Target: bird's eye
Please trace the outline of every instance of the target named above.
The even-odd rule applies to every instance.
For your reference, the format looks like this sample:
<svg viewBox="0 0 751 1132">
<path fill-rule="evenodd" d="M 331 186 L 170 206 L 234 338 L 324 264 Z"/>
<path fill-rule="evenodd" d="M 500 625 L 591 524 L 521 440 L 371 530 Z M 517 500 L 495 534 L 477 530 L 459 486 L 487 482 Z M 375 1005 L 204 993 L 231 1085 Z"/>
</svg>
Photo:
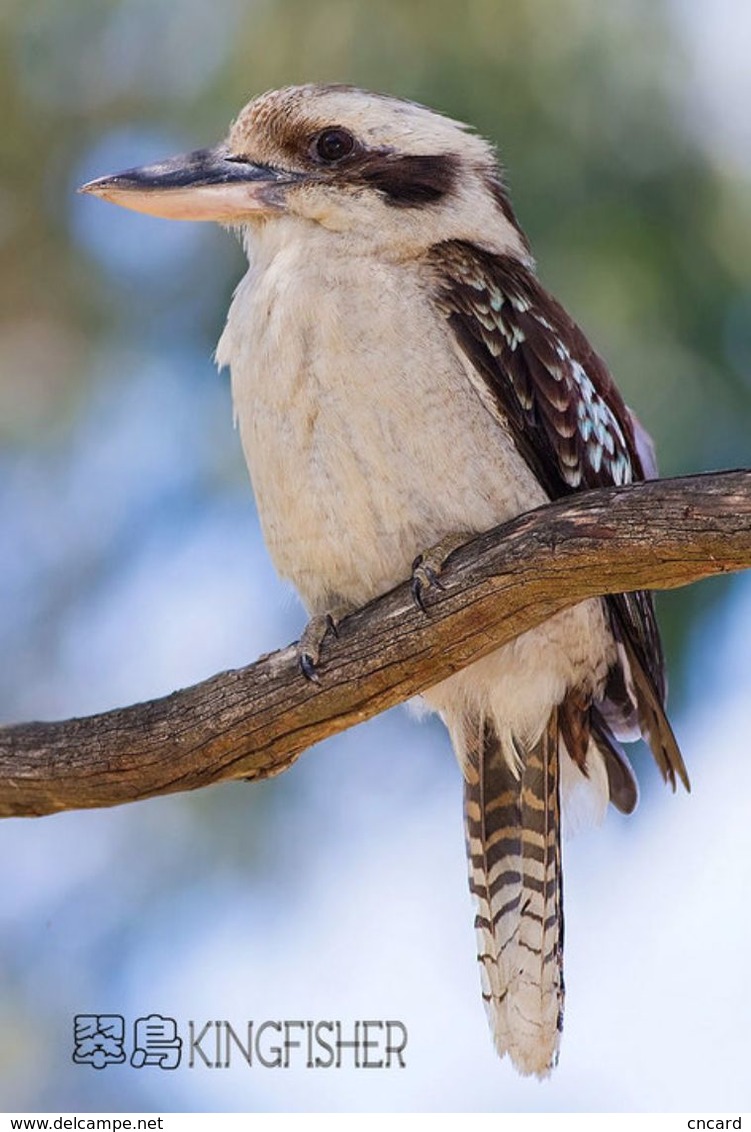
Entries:
<svg viewBox="0 0 751 1132">
<path fill-rule="evenodd" d="M 317 136 L 314 142 L 313 151 L 316 157 L 325 163 L 334 163 L 350 155 L 355 147 L 355 139 L 349 131 L 341 128 L 331 128 L 324 131 Z"/>
</svg>

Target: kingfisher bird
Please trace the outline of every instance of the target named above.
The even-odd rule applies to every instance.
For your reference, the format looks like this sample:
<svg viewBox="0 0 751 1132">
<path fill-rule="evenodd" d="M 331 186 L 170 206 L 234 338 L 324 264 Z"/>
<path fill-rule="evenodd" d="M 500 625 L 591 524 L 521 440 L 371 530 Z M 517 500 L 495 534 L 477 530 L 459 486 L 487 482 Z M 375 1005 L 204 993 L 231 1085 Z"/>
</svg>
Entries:
<svg viewBox="0 0 751 1132">
<path fill-rule="evenodd" d="M 494 148 L 467 126 L 415 102 L 342 85 L 310 84 L 266 92 L 244 107 L 221 145 L 94 180 L 82 190 L 126 207 L 166 218 L 217 221 L 239 232 L 250 266 L 235 292 L 216 356 L 230 371 L 234 406 L 266 543 L 278 572 L 295 586 L 311 617 L 300 643 L 301 668 L 314 680 L 327 625 L 411 575 L 417 602 L 439 578 L 442 564 L 456 544 L 544 503 L 588 488 L 625 484 L 656 475 L 654 447 L 581 330 L 539 281 L 528 241 L 518 222 Z M 424 692 L 447 726 L 462 771 L 470 887 L 475 901 L 481 986 L 496 1046 L 523 1073 L 546 1077 L 558 1059 L 564 1005 L 561 813 L 583 803 L 599 818 L 609 802 L 626 814 L 637 804 L 637 783 L 621 744 L 644 736 L 666 781 L 688 783 L 686 769 L 667 717 L 663 655 L 651 595 L 642 592 L 587 599 Z"/>
</svg>

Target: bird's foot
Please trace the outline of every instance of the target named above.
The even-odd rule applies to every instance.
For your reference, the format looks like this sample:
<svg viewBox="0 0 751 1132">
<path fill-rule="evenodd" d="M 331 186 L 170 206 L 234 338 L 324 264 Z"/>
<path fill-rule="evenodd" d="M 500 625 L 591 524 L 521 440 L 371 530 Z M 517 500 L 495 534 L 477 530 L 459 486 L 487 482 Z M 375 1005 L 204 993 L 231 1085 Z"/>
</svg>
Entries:
<svg viewBox="0 0 751 1132">
<path fill-rule="evenodd" d="M 447 536 L 427 551 L 418 555 L 412 563 L 412 572 L 411 591 L 414 602 L 423 612 L 427 612 L 423 596 L 426 591 L 433 587 L 440 589 L 444 589 L 440 576 L 448 559 L 452 553 L 467 542 L 473 536 L 468 531 Z"/>
<path fill-rule="evenodd" d="M 325 637 L 330 633 L 338 638 L 338 624 L 345 615 L 351 611 L 350 607 L 339 606 L 325 614 L 313 616 L 306 625 L 297 645 L 298 664 L 304 677 L 311 682 L 319 683 L 320 679 L 317 670 Z"/>
</svg>

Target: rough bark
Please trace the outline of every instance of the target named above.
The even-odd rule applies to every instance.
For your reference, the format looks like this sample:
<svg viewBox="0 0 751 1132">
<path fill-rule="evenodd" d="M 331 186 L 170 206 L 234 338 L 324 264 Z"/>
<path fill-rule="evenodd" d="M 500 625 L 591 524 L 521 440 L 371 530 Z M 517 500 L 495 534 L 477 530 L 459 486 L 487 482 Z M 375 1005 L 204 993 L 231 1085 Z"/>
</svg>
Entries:
<svg viewBox="0 0 751 1132">
<path fill-rule="evenodd" d="M 441 579 L 442 589 L 434 587 L 426 594 L 427 614 L 415 607 L 408 581 L 340 622 L 338 638 L 326 637 L 317 684 L 302 678 L 293 646 L 163 698 L 79 719 L 21 724 L 0 729 L 0 816 L 43 815 L 67 809 L 108 806 L 238 778 L 263 779 L 285 771 L 307 747 L 410 697 L 584 598 L 625 590 L 675 588 L 711 575 L 751 567 L 751 471 L 737 471 L 645 483 L 578 494 L 531 512 L 473 540 L 452 555 Z"/>
</svg>

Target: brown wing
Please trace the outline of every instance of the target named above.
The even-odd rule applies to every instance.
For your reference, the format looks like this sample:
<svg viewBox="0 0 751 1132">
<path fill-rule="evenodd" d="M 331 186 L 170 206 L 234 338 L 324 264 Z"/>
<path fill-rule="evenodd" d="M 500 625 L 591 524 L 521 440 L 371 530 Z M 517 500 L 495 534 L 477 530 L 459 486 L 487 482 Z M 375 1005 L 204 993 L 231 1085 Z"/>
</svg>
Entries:
<svg viewBox="0 0 751 1132">
<path fill-rule="evenodd" d="M 581 489 L 627 484 L 653 473 L 642 461 L 646 435 L 628 410 L 605 365 L 574 321 L 541 285 L 531 269 L 516 257 L 495 254 L 458 239 L 433 246 L 429 256 L 435 279 L 435 299 L 472 366 L 480 394 L 507 421 L 518 448 L 552 500 Z M 688 788 L 687 772 L 664 710 L 666 690 L 662 649 L 651 594 L 642 592 L 609 596 L 605 599 L 615 635 L 629 664 L 630 681 L 622 664 L 612 673 L 595 733 L 605 748 L 611 731 L 627 731 L 637 722 L 664 776 L 675 787 L 677 774 Z"/>
</svg>

